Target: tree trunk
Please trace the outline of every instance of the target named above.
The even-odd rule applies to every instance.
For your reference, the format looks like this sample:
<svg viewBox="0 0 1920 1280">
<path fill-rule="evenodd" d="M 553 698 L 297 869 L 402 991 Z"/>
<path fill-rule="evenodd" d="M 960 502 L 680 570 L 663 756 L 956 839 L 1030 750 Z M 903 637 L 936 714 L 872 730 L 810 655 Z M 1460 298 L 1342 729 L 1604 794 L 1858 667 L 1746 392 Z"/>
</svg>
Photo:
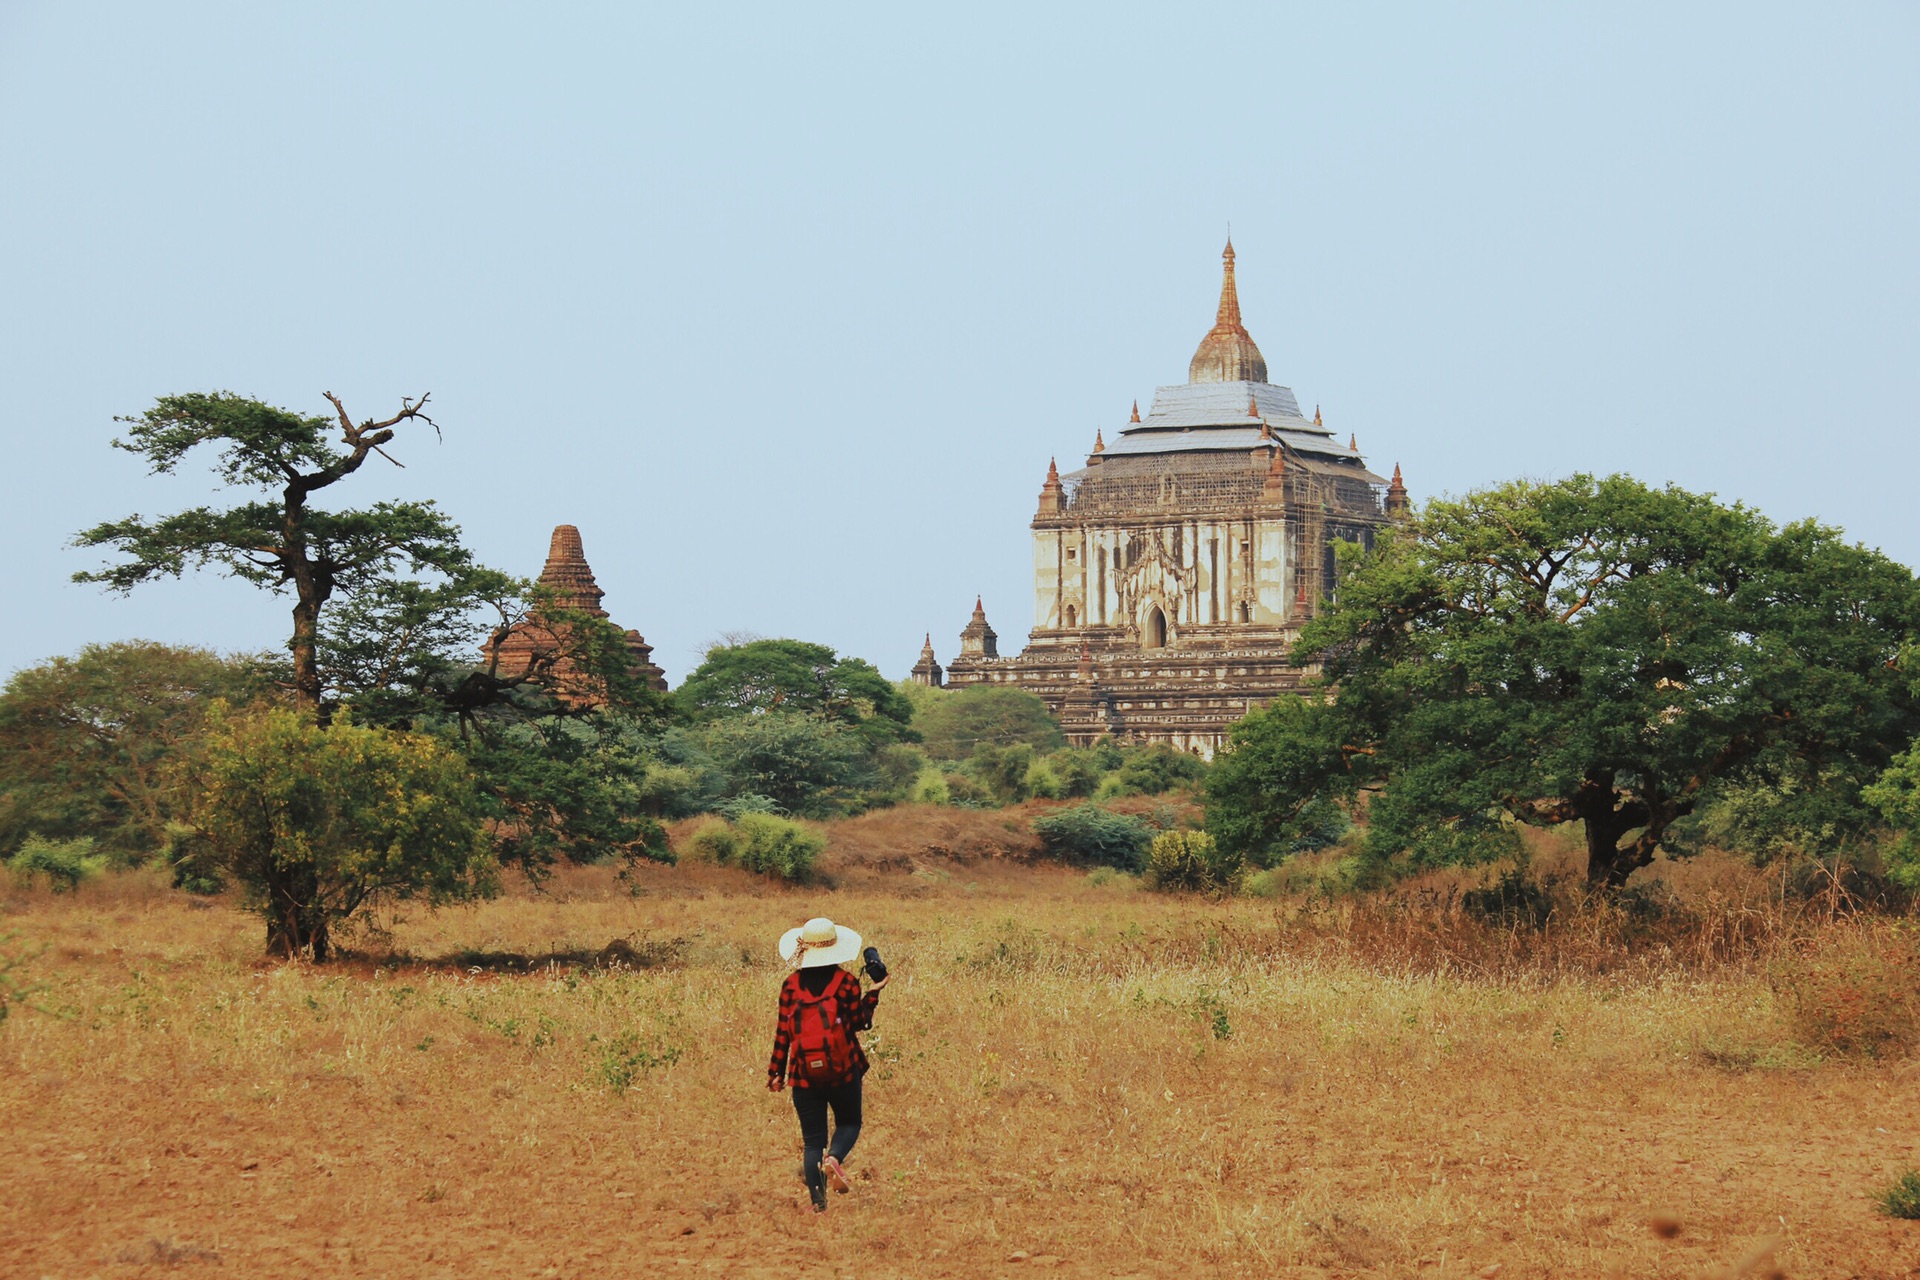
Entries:
<svg viewBox="0 0 1920 1280">
<path fill-rule="evenodd" d="M 265 954 L 291 961 L 308 955 L 316 963 L 326 962 L 330 954 L 330 923 L 325 909 L 317 904 L 320 896 L 316 877 L 311 867 L 274 868 L 267 877 L 266 934 Z"/>
<path fill-rule="evenodd" d="M 294 631 L 289 645 L 293 661 L 295 704 L 297 710 L 313 717 L 323 728 L 328 720 L 322 701 L 322 684 L 317 661 L 317 631 L 318 603 L 308 601 L 306 587 L 300 586 L 301 596 L 293 608 Z"/>
</svg>

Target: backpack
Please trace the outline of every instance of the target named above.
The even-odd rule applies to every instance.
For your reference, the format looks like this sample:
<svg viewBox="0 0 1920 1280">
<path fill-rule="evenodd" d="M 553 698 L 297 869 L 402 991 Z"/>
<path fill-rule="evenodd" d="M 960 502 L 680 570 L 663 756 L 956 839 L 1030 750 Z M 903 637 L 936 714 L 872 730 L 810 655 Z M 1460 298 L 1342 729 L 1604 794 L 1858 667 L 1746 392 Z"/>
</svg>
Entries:
<svg viewBox="0 0 1920 1280">
<path fill-rule="evenodd" d="M 839 995 L 846 978 L 845 972 L 837 972 L 819 997 L 812 996 L 802 986 L 798 990 L 798 1002 L 794 1013 L 793 1044 L 790 1074 L 796 1084 L 811 1086 L 830 1086 L 844 1082 L 853 1076 L 855 1062 L 853 1039 L 841 1011 Z"/>
</svg>

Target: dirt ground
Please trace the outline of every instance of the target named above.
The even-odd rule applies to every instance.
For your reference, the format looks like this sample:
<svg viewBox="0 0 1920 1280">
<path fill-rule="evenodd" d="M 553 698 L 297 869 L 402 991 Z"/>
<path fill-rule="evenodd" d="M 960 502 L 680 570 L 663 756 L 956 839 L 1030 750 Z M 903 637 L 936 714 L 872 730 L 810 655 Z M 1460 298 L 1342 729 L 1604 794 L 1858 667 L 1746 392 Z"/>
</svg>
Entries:
<svg viewBox="0 0 1920 1280">
<path fill-rule="evenodd" d="M 62 897 L 10 891 L 0 929 L 43 991 L 0 1026 L 0 1276 L 536 1276 L 721 1275 L 744 1277 L 1119 1276 L 1920 1276 L 1920 1224 L 1880 1216 L 1870 1196 L 1920 1159 L 1920 1062 L 1824 1060 L 1793 1042 L 1763 978 L 1738 971 L 1524 982 L 1391 968 L 1289 943 L 1289 924 L 1273 904 L 1181 902 L 1055 870 L 918 858 L 828 890 L 778 890 L 709 868 L 662 869 L 629 890 L 591 868 L 474 909 L 415 916 L 346 964 L 317 968 L 262 963 L 257 924 L 225 904 L 196 904 L 136 876 Z M 896 968 L 876 1023 L 855 1189 L 819 1218 L 805 1211 L 792 1106 L 764 1088 L 780 930 L 819 912 L 866 931 Z"/>
</svg>

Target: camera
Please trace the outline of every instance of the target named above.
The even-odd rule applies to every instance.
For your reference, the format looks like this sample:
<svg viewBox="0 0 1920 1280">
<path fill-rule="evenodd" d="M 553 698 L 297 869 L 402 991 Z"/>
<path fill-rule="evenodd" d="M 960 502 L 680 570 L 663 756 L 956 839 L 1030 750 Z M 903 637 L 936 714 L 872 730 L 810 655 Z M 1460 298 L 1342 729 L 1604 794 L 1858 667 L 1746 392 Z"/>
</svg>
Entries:
<svg viewBox="0 0 1920 1280">
<path fill-rule="evenodd" d="M 887 968 L 883 962 L 876 947 L 869 946 L 864 949 L 863 955 L 865 972 L 876 983 L 885 979 L 887 975 Z"/>
</svg>

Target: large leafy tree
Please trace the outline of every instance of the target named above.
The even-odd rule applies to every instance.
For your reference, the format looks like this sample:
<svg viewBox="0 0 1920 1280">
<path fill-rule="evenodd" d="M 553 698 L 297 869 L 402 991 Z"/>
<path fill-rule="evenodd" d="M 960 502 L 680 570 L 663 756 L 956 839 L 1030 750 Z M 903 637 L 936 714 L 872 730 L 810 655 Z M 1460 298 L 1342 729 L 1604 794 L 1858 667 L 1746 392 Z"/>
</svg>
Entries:
<svg viewBox="0 0 1920 1280">
<path fill-rule="evenodd" d="M 190 774 L 185 810 L 193 834 L 185 843 L 185 856 L 237 883 L 264 919 L 268 954 L 326 961 L 339 926 L 386 902 L 415 899 L 434 905 L 486 896 L 496 890 L 495 864 L 485 828 L 487 808 L 464 759 L 444 741 L 427 735 L 368 729 L 343 721 L 324 729 L 292 711 L 275 709 L 256 715 L 216 715 Z"/>
<path fill-rule="evenodd" d="M 75 574 L 75 581 L 98 583 L 123 593 L 154 578 L 179 576 L 190 568 L 215 567 L 254 585 L 290 594 L 293 598 L 290 649 L 295 707 L 323 724 L 329 715 L 320 649 L 322 612 L 336 595 L 363 592 L 403 576 L 435 573 L 455 578 L 473 569 L 470 554 L 460 545 L 458 529 L 430 502 L 378 502 L 364 509 L 330 510 L 315 505 L 317 496 L 357 472 L 376 452 L 384 457 L 403 427 L 432 422 L 424 412 L 428 397 L 404 400 L 397 414 L 355 423 L 338 396 L 326 393 L 334 413 L 309 417 L 226 392 L 165 396 L 141 416 L 122 419 L 128 430 L 114 446 L 144 457 L 152 474 L 173 474 L 187 457 L 203 449 L 213 452 L 213 471 L 226 487 L 257 496 L 225 507 L 201 506 L 151 520 L 138 515 L 99 524 L 76 535 L 77 546 L 113 549 L 122 559 L 101 569 Z"/>
<path fill-rule="evenodd" d="M 1673 841 L 1675 824 L 1729 787 L 1788 782 L 1807 799 L 1796 820 L 1839 831 L 1871 821 L 1860 792 L 1920 730 L 1920 707 L 1900 655 L 1920 627 L 1920 592 L 1909 570 L 1810 521 L 1778 528 L 1754 511 L 1673 488 L 1655 489 L 1625 477 L 1575 477 L 1555 483 L 1515 482 L 1429 507 L 1345 568 L 1334 605 L 1304 628 L 1294 657 L 1321 664 L 1324 687 L 1315 697 L 1258 711 L 1239 726 L 1209 779 L 1209 827 L 1225 843 L 1256 856 L 1274 857 L 1324 821 L 1326 805 L 1365 799 L 1370 853 L 1417 864 L 1491 858 L 1514 847 L 1514 824 L 1583 824 L 1589 881 L 1616 887 Z"/>
<path fill-rule="evenodd" d="M 956 761 L 968 758 L 980 747 L 1003 748 L 1022 743 L 1043 754 L 1065 746 L 1065 738 L 1042 698 L 1024 690 L 1002 686 L 979 686 L 950 690 L 910 685 L 898 686 L 914 707 L 913 727 L 920 733 L 927 755 L 936 760 Z"/>
<path fill-rule="evenodd" d="M 675 698 L 695 720 L 716 720 L 727 716 L 779 712 L 814 716 L 849 727 L 875 746 L 915 738 L 908 726 L 914 715 L 911 703 L 869 663 L 859 658 L 841 657 L 829 646 L 788 639 L 759 639 L 710 647 L 702 663 L 675 693 Z"/>
<path fill-rule="evenodd" d="M 15 847 L 30 833 L 56 839 L 91 838 L 121 859 L 136 860 L 162 848 L 175 802 L 174 768 L 200 730 L 214 698 L 242 704 L 276 694 L 285 666 L 257 656 L 225 657 L 203 650 L 134 641 L 90 646 L 74 657 L 60 657 L 14 674 L 0 695 L 0 852 Z"/>
</svg>

